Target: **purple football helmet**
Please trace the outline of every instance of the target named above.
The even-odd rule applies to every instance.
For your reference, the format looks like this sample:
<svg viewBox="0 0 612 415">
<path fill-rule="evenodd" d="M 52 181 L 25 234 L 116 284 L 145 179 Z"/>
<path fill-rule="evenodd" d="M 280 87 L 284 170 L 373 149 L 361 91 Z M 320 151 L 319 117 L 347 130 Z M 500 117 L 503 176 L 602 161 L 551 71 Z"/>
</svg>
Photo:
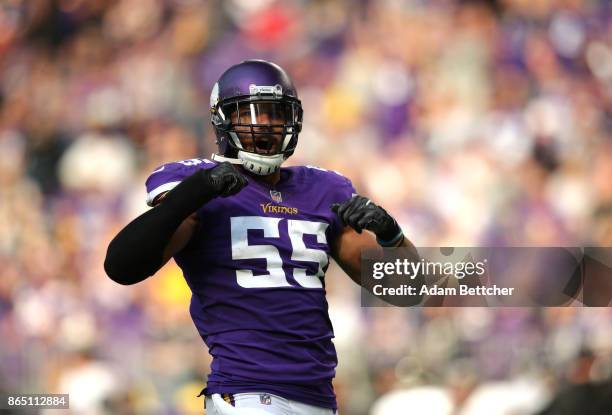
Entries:
<svg viewBox="0 0 612 415">
<path fill-rule="evenodd" d="M 303 111 L 294 86 L 291 80 L 284 70 L 276 64 L 262 60 L 248 60 L 231 67 L 223 73 L 213 88 L 210 101 L 211 111 L 211 120 L 216 134 L 219 151 L 212 158 L 221 161 L 229 161 L 242 164 L 247 170 L 260 175 L 267 175 L 279 169 L 282 162 L 292 155 L 296 147 L 301 128 Z"/>
</svg>

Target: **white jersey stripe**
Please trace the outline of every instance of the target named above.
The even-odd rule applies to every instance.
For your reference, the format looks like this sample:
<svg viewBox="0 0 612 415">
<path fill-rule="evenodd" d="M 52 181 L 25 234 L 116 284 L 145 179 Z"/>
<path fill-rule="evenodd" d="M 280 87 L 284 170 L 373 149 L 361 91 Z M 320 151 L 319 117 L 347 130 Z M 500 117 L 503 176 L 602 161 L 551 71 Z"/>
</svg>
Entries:
<svg viewBox="0 0 612 415">
<path fill-rule="evenodd" d="M 172 181 L 159 186 L 152 190 L 147 194 L 147 203 L 149 206 L 153 206 L 153 202 L 157 196 L 163 193 L 171 190 L 178 185 L 182 181 Z"/>
</svg>

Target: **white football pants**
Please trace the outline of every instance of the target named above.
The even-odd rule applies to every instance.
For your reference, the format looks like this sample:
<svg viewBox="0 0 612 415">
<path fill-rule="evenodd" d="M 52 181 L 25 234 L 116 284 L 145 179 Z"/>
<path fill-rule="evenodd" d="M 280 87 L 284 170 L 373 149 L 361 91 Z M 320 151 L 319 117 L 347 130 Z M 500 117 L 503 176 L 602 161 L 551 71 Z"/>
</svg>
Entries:
<svg viewBox="0 0 612 415">
<path fill-rule="evenodd" d="M 223 398 L 220 394 L 214 394 L 205 398 L 206 415 L 338 415 L 337 411 L 331 409 L 318 407 L 301 403 L 283 398 L 269 393 L 239 393 L 232 395 L 233 405 L 227 402 Z"/>
</svg>

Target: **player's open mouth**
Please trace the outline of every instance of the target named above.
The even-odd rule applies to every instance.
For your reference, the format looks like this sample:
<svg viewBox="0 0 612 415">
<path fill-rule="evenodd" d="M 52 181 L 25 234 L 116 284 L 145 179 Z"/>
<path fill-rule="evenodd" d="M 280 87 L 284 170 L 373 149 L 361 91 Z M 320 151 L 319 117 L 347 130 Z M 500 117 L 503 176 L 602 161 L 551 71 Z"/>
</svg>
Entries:
<svg viewBox="0 0 612 415">
<path fill-rule="evenodd" d="M 266 153 L 266 154 L 270 153 L 275 146 L 277 141 L 274 137 L 266 136 L 260 136 L 255 139 L 255 144 L 257 152 Z"/>
</svg>

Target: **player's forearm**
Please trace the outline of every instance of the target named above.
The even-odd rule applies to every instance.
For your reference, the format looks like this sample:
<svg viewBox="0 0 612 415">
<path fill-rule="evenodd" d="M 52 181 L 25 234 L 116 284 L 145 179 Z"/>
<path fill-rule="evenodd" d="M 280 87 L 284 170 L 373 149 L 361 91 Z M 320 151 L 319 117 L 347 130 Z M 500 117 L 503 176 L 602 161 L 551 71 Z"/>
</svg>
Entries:
<svg viewBox="0 0 612 415">
<path fill-rule="evenodd" d="M 416 261 L 420 260 L 419 259 L 418 251 L 414 245 L 409 239 L 404 236 L 402 239 L 402 242 L 397 246 L 400 248 L 407 248 L 410 253 L 414 256 L 416 257 Z"/>
<path fill-rule="evenodd" d="M 373 297 L 379 298 L 391 304 L 395 304 L 396 298 L 377 295 L 375 287 L 382 284 L 386 288 L 399 288 L 406 285 L 413 286 L 418 294 L 423 283 L 423 279 L 422 275 L 416 275 L 415 278 L 403 278 L 402 276 L 390 275 L 381 283 L 381 279 L 375 279 L 372 274 L 372 269 L 362 270 L 363 261 L 359 261 L 352 264 L 350 277 L 366 291 L 370 293 Z M 368 259 L 383 262 L 395 263 L 398 258 L 402 259 L 406 259 L 410 262 L 417 263 L 421 260 L 416 248 L 405 236 L 396 246 L 386 247 L 382 247 L 378 244 L 369 248 L 369 252 Z M 410 306 L 419 304 L 422 298 L 420 295 L 413 295 L 402 299 L 402 306 Z"/>
<path fill-rule="evenodd" d="M 119 232 L 109 245 L 104 265 L 105 270 L 109 277 L 118 283 L 126 285 L 135 284 L 156 273 L 168 259 L 163 256 L 174 234 L 184 220 L 192 214 L 200 207 L 214 197 L 214 193 L 206 185 L 206 172 L 202 169 L 186 179 L 170 192 L 166 198 L 156 207 L 139 216 Z"/>
<path fill-rule="evenodd" d="M 392 248 L 396 248 L 395 253 L 400 252 L 411 261 L 418 262 L 420 257 L 416 248 L 409 239 L 405 237 L 394 246 L 390 247 L 382 247 L 377 243 L 373 233 L 365 232 L 358 234 L 347 228 L 345 240 L 337 253 L 334 253 L 334 258 L 351 279 L 358 284 L 368 288 L 365 284 L 361 277 L 362 263 L 362 255 L 364 250 L 368 250 L 371 252 L 376 252 L 375 255 L 383 259 L 385 255 L 385 250 Z"/>
</svg>

